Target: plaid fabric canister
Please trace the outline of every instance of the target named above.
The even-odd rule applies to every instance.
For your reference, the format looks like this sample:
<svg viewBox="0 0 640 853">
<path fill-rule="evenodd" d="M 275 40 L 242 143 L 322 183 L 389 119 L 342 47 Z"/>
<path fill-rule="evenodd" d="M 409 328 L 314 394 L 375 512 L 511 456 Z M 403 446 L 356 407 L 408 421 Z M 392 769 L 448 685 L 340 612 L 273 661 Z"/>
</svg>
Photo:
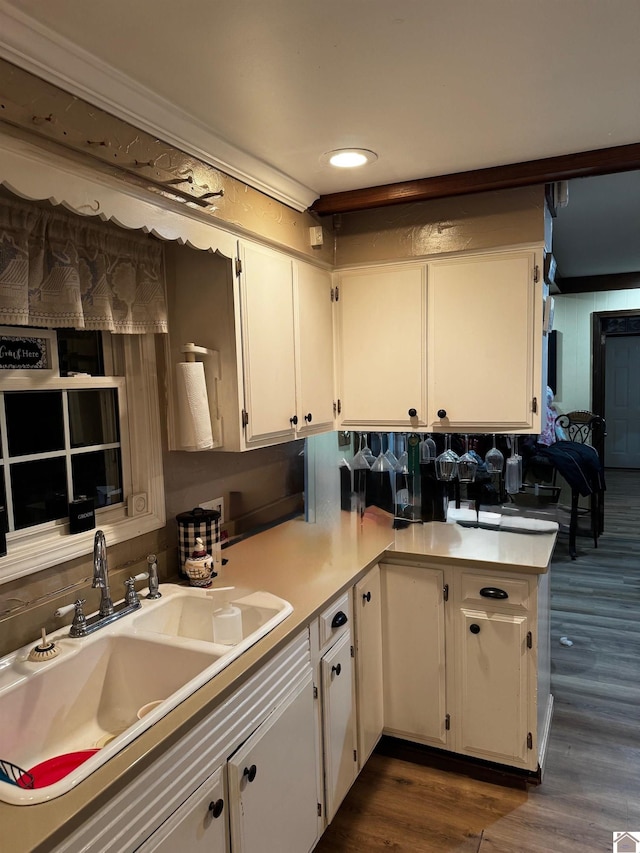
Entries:
<svg viewBox="0 0 640 853">
<path fill-rule="evenodd" d="M 192 555 L 195 545 L 195 541 L 197 537 L 201 538 L 207 552 L 213 554 L 215 545 L 220 541 L 220 513 L 216 510 L 204 509 L 197 507 L 189 511 L 181 513 L 176 516 L 178 527 L 178 549 L 181 574 L 184 574 L 184 568 L 185 560 Z"/>
</svg>

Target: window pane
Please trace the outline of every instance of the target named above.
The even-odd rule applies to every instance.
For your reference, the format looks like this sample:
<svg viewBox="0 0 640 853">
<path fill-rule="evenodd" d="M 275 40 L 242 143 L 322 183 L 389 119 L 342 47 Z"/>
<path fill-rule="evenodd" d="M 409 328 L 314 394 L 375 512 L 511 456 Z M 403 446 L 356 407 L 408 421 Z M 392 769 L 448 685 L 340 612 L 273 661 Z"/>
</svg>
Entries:
<svg viewBox="0 0 640 853">
<path fill-rule="evenodd" d="M 70 373 L 87 373 L 93 376 L 101 376 L 105 374 L 104 367 L 101 332 L 67 329 L 57 329 L 59 365 L 61 376 L 66 376 Z"/>
<path fill-rule="evenodd" d="M 64 449 L 64 439 L 62 394 L 59 390 L 49 392 L 5 392 L 5 406 L 7 421 L 7 437 L 10 456 L 18 456 Z"/>
<path fill-rule="evenodd" d="M 78 454 L 72 457 L 72 470 L 74 497 L 86 496 L 94 498 L 96 507 L 102 507 L 121 502 L 123 498 L 121 466 L 121 457 L 119 448 L 109 450 Z"/>
<path fill-rule="evenodd" d="M 67 495 L 65 461 L 63 457 L 29 462 L 17 463 L 11 466 L 11 479 L 13 496 L 15 527 L 19 529 L 33 525 L 66 517 L 68 513 L 68 499 Z"/>
<path fill-rule="evenodd" d="M 71 446 L 75 448 L 94 445 L 119 442 L 119 428 L 117 390 L 113 389 L 93 390 L 69 391 L 68 396 Z"/>
</svg>

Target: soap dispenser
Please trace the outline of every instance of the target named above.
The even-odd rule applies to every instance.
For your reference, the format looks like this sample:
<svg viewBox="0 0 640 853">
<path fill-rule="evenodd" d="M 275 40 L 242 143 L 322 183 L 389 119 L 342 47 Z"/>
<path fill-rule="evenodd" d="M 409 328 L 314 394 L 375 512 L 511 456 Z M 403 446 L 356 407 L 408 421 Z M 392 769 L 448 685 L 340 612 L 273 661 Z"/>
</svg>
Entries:
<svg viewBox="0 0 640 853">
<path fill-rule="evenodd" d="M 225 645 L 235 645 L 241 641 L 243 637 L 242 628 L 242 614 L 240 608 L 231 604 L 231 602 L 227 602 L 222 608 L 214 612 L 213 617 L 213 628 L 214 642 Z"/>
</svg>

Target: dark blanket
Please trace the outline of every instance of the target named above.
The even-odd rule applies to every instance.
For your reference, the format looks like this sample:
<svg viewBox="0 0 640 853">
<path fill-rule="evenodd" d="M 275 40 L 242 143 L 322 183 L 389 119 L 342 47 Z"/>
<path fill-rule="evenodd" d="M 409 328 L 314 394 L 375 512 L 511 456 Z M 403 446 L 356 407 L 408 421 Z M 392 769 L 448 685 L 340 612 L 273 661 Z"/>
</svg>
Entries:
<svg viewBox="0 0 640 853">
<path fill-rule="evenodd" d="M 570 486 L 578 491 L 580 495 L 586 496 L 605 489 L 604 470 L 597 451 L 589 445 L 570 441 L 559 441 L 547 447 L 538 445 L 537 455 L 547 459 L 562 475 Z"/>
</svg>

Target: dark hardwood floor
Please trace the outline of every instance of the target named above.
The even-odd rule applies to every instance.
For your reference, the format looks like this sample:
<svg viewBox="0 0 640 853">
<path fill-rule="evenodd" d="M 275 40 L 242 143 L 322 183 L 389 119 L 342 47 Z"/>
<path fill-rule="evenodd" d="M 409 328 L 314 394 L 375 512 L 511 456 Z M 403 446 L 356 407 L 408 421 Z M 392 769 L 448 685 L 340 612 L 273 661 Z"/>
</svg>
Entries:
<svg viewBox="0 0 640 853">
<path fill-rule="evenodd" d="M 543 785 L 521 791 L 376 754 L 372 756 L 317 847 L 318 853 L 370 853 L 381 851 L 400 853 L 590 853 L 611 853 L 613 831 L 640 831 L 640 471 L 608 471 L 605 504 L 605 531 L 595 549 L 591 538 L 578 538 L 578 560 L 570 560 L 566 535 L 559 538 L 552 565 L 552 691 L 556 702 Z M 570 648 L 559 643 L 564 635 L 574 642 Z"/>
</svg>

